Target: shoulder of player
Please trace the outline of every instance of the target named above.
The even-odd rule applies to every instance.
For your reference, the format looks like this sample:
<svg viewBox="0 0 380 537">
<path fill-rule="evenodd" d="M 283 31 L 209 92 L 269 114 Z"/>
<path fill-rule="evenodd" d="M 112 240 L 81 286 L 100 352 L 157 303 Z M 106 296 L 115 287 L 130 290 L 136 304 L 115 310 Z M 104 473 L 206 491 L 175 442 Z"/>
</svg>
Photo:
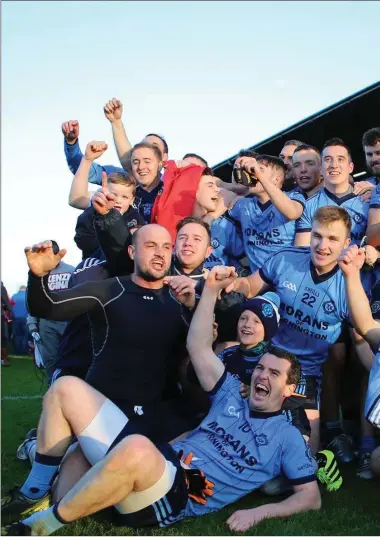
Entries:
<svg viewBox="0 0 380 537">
<path fill-rule="evenodd" d="M 310 247 L 303 247 L 289 246 L 283 248 L 277 252 L 272 255 L 267 261 L 274 261 L 278 262 L 283 261 L 287 262 L 293 265 L 299 263 L 301 259 L 310 257 Z"/>
</svg>

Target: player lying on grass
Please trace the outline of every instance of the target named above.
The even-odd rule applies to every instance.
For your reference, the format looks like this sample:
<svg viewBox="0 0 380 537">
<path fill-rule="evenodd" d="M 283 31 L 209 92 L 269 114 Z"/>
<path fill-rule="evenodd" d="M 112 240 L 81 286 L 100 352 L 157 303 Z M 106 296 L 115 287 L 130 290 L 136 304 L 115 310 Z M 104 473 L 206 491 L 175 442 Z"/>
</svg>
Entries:
<svg viewBox="0 0 380 537">
<path fill-rule="evenodd" d="M 167 526 L 187 516 L 198 516 L 220 509 L 246 495 L 283 471 L 294 485 L 294 493 L 283 501 L 236 512 L 226 521 L 231 530 L 243 531 L 266 518 L 281 517 L 320 508 L 321 500 L 311 454 L 300 432 L 287 422 L 281 411 L 284 399 L 294 393 L 300 374 L 300 367 L 296 357 L 273 347 L 262 356 L 251 378 L 251 392 L 248 399 L 242 399 L 239 392 L 240 382 L 225 371 L 224 365 L 212 350 L 212 331 L 214 306 L 219 292 L 233 281 L 236 276 L 233 267 L 222 281 L 215 279 L 219 271 L 215 268 L 209 273 L 200 302 L 192 321 L 187 342 L 191 360 L 202 387 L 209 393 L 213 404 L 206 418 L 185 440 L 177 442 L 172 446 L 168 444 L 155 445 L 142 435 L 119 436 L 109 449 L 107 455 L 96 463 L 62 499 L 47 510 L 36 513 L 21 522 L 17 522 L 3 529 L 3 535 L 48 535 L 65 525 L 110 506 L 115 506 L 121 523 L 131 527 L 154 525 Z M 100 441 L 94 438 L 92 442 L 95 449 Z"/>
</svg>

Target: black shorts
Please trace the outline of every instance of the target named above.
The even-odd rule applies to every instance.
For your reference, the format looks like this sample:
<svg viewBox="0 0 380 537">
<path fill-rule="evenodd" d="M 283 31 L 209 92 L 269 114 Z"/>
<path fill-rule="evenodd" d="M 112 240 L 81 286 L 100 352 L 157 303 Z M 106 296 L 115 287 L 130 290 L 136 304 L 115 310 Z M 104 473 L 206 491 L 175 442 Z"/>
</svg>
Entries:
<svg viewBox="0 0 380 537">
<path fill-rule="evenodd" d="M 155 443 L 158 444 L 169 442 L 185 432 L 190 431 L 194 428 L 193 424 L 188 420 L 178 411 L 177 406 L 180 407 L 179 401 L 175 400 L 158 402 L 142 407 L 135 407 L 124 401 L 114 400 L 113 402 L 120 408 L 129 419 L 128 423 L 119 435 L 119 441 L 130 434 L 140 434 L 145 436 Z"/>
<path fill-rule="evenodd" d="M 320 410 L 321 389 L 322 381 L 322 376 L 306 376 L 306 402 L 304 406 L 304 409 L 316 410 Z"/>
<path fill-rule="evenodd" d="M 170 444 L 157 444 L 156 447 L 161 452 L 165 459 L 173 464 L 177 470 L 173 484 L 171 488 L 164 497 L 150 505 L 136 512 L 127 514 L 121 514 L 115 510 L 115 522 L 119 525 L 127 526 L 133 528 L 138 528 L 157 525 L 164 527 L 183 519 L 185 515 L 184 510 L 188 500 L 188 495 L 184 477 L 184 473 L 177 454 Z"/>
</svg>

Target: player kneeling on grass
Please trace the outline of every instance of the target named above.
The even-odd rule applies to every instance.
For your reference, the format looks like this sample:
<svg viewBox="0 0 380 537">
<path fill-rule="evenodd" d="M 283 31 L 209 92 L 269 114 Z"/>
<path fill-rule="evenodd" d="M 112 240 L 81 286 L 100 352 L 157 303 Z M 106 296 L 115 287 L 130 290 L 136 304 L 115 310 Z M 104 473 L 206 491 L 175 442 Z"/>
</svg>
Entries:
<svg viewBox="0 0 380 537">
<path fill-rule="evenodd" d="M 348 305 L 352 321 L 356 330 L 364 339 L 369 345 L 374 355 L 373 361 L 370 373 L 365 405 L 365 416 L 368 422 L 380 429 L 380 325 L 372 316 L 370 305 L 363 287 L 360 277 L 360 271 L 365 261 L 366 254 L 364 249 L 355 245 L 343 250 L 339 258 L 339 264 L 345 278 L 345 285 Z M 370 464 L 371 469 L 375 475 L 380 475 L 380 448 L 376 448 L 372 454 Z"/>
<path fill-rule="evenodd" d="M 193 366 L 203 388 L 209 393 L 212 405 L 207 417 L 185 440 L 170 444 L 155 445 L 144 436 L 131 435 L 111 447 L 107 455 L 92 467 L 64 497 L 60 502 L 47 509 L 3 529 L 3 535 L 49 535 L 64 525 L 114 505 L 122 523 L 131 527 L 154 525 L 167 526 L 187 516 L 198 516 L 218 510 L 251 492 L 282 471 L 293 483 L 295 493 L 283 501 L 236 512 L 226 521 L 231 530 L 244 531 L 266 518 L 281 517 L 320 508 L 321 500 L 310 450 L 298 430 L 287 422 L 281 411 L 283 400 L 294 393 L 300 374 L 300 365 L 293 355 L 273 348 L 262 356 L 251 377 L 251 393 L 248 399 L 242 399 L 239 392 L 241 382 L 227 373 L 223 364 L 212 350 L 212 330 L 214 306 L 219 292 L 233 281 L 236 276 L 234 268 L 222 281 L 216 278 L 218 271 L 215 267 L 209 274 L 189 331 L 187 343 Z"/>
</svg>

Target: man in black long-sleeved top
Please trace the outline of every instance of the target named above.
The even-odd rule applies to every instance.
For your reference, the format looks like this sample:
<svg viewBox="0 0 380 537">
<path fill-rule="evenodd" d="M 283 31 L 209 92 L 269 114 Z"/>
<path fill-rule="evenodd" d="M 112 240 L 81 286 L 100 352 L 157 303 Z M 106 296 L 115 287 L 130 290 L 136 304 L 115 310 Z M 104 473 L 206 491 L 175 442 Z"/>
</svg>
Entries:
<svg viewBox="0 0 380 537">
<path fill-rule="evenodd" d="M 136 432 L 145 434 L 157 442 L 169 441 L 189 428 L 186 422 L 177 420 L 172 407 L 164 406 L 163 397 L 169 372 L 178 365 L 178 352 L 185 349 L 187 326 L 186 317 L 190 318 L 190 310 L 195 306 L 195 293 L 192 285 L 182 286 L 180 290 L 164 286 L 163 281 L 170 267 L 172 246 L 169 233 L 159 225 L 146 225 L 133 234 L 133 242 L 128 251 L 136 263 L 133 275 L 82 284 L 57 294 L 46 289 L 48 274 L 58 263 L 66 252 L 62 250 L 55 256 L 49 243 L 41 243 L 25 250 L 30 270 L 27 299 L 30 313 L 35 316 L 59 320 L 71 318 L 85 313 L 89 313 L 94 349 L 94 358 L 86 379 L 88 384 L 78 378 L 68 376 L 58 379 L 47 392 L 37 434 L 37 453 L 31 471 L 24 485 L 10 495 L 2 508 L 2 516 L 6 519 L 17 518 L 49 494 L 51 483 L 74 434 L 86 458 L 92 465 L 101 460 L 119 437 Z"/>
<path fill-rule="evenodd" d="M 88 282 L 69 290 L 56 294 L 47 290 L 46 282 L 47 274 L 42 278 L 30 273 L 28 287 L 28 305 L 32 315 L 58 320 L 72 318 L 85 313 L 89 313 L 92 335 L 94 359 L 87 376 L 87 382 L 128 411 L 133 407 L 148 404 L 160 398 L 161 393 L 165 386 L 165 380 L 168 370 L 175 366 L 178 355 L 174 355 L 181 345 L 184 351 L 184 338 L 187 328 L 184 318 L 188 313 L 173 295 L 170 289 L 163 286 L 162 280 L 169 270 L 171 258 L 171 245 L 157 245 L 158 240 L 162 242 L 168 232 L 159 226 L 150 225 L 140 229 L 130 249 L 130 255 L 140 262 L 131 277 L 126 276 L 113 278 L 100 282 Z"/>
</svg>

